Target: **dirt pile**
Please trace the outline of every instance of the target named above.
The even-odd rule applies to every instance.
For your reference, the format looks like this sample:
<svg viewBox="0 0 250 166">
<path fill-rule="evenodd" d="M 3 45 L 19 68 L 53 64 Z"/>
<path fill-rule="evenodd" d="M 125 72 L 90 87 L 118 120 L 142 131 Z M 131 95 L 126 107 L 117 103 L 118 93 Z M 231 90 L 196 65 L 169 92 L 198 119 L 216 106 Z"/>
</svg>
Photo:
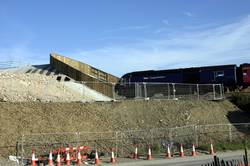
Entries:
<svg viewBox="0 0 250 166">
<path fill-rule="evenodd" d="M 79 101 L 83 100 L 82 94 L 74 92 L 64 84 L 57 81 L 55 76 L 47 76 L 35 73 L 31 73 L 26 74 L 22 73 L 4 72 L 0 72 L 0 101 L 20 102 L 35 101 L 52 102 Z"/>
<path fill-rule="evenodd" d="M 243 122 L 245 118 L 239 110 L 234 105 L 227 101 L 216 102 L 208 101 L 186 101 L 151 100 L 147 101 L 127 101 L 119 102 L 85 103 L 44 103 L 40 102 L 18 103 L 0 102 L 0 141 L 0 147 L 1 154 L 7 154 L 14 153 L 14 148 L 17 140 L 22 134 L 37 133 L 45 133 L 87 131 L 111 131 L 135 129 L 144 129 L 164 127 L 172 127 L 196 124 L 207 124 L 230 123 L 232 119 L 231 114 L 234 114 L 233 118 L 238 118 Z M 13 146 L 12 150 L 2 148 L 7 146 Z"/>
</svg>

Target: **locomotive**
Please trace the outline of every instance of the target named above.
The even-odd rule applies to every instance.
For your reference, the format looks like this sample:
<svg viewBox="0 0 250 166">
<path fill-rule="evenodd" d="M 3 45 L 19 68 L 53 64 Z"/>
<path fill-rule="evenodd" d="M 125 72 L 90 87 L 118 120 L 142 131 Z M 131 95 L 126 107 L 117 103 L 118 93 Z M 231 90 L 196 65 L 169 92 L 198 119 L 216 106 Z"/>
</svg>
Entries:
<svg viewBox="0 0 250 166">
<path fill-rule="evenodd" d="M 158 70 L 138 71 L 125 74 L 120 79 L 118 83 L 120 85 L 127 86 L 132 83 L 138 82 L 153 83 L 157 82 L 166 83 L 177 83 L 200 84 L 223 84 L 226 89 L 231 90 L 246 88 L 250 85 L 250 63 L 245 63 L 238 66 L 235 64 L 228 65 L 208 66 L 200 67 L 184 68 L 165 70 Z"/>
</svg>

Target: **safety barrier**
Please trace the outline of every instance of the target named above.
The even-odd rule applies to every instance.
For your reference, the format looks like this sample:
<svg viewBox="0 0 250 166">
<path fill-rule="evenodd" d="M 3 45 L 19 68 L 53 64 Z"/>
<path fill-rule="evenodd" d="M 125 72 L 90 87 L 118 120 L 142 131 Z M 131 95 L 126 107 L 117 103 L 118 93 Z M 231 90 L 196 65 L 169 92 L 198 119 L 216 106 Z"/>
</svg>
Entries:
<svg viewBox="0 0 250 166">
<path fill-rule="evenodd" d="M 219 84 L 197 84 L 163 83 L 139 83 L 121 84 L 117 84 L 106 82 L 63 82 L 58 82 L 57 90 L 53 89 L 57 82 L 52 79 L 48 79 L 40 83 L 36 86 L 28 86 L 25 84 L 18 84 L 18 88 L 25 89 L 25 94 L 17 88 L 16 82 L 11 77 L 1 78 L 2 86 L 7 89 L 6 94 L 15 94 L 22 97 L 20 98 L 13 96 L 10 100 L 19 101 L 28 101 L 32 100 L 49 101 L 105 101 L 128 100 L 147 100 L 151 99 L 172 100 L 221 100 L 225 98 L 223 85 Z M 40 87 L 35 90 L 34 92 L 35 87 Z M 104 93 L 100 93 L 101 90 Z"/>
<path fill-rule="evenodd" d="M 24 160 L 31 157 L 32 149 L 36 148 L 36 156 L 44 156 L 45 153 L 48 160 L 50 150 L 52 150 L 53 156 L 57 153 L 59 148 L 65 153 L 66 150 L 61 147 L 80 147 L 80 145 L 89 146 L 88 153 L 92 152 L 92 156 L 96 156 L 94 151 L 98 149 L 99 154 L 98 157 L 102 158 L 112 154 L 110 147 L 113 147 L 113 157 L 127 157 L 137 159 L 145 158 L 151 153 L 151 158 L 153 158 L 154 154 L 163 154 L 163 158 L 169 158 L 179 156 L 182 151 L 183 151 L 183 156 L 189 155 L 194 156 L 198 155 L 204 149 L 196 148 L 207 144 L 206 153 L 213 155 L 215 154 L 214 146 L 212 145 L 228 142 L 233 142 L 237 141 L 242 142 L 247 138 L 250 130 L 250 123 L 243 123 L 239 124 L 224 124 L 202 125 L 194 125 L 171 128 L 163 128 L 143 130 L 113 131 L 115 132 L 83 132 L 61 133 L 43 133 L 22 135 L 22 136 L 17 145 L 17 156 L 22 156 L 23 161 Z M 66 160 L 66 154 L 61 154 L 61 156 Z M 181 151 L 180 142 L 183 146 L 183 150 Z M 74 157 L 77 152 L 77 148 L 75 148 Z M 97 163 L 101 160 L 97 158 Z M 94 163 L 95 157 L 92 157 Z M 87 158 L 81 157 L 83 160 Z M 149 145 L 150 147 L 150 153 L 149 152 Z M 91 148 L 93 151 L 89 151 Z"/>
<path fill-rule="evenodd" d="M 26 158 L 27 163 L 21 162 L 25 165 L 27 165 L 36 166 L 41 164 L 50 166 L 57 165 L 55 166 L 65 165 L 69 166 L 71 165 L 92 164 L 98 165 L 102 163 L 102 160 L 105 160 L 105 157 L 99 157 L 100 153 L 98 154 L 97 150 L 91 150 L 91 152 L 89 146 L 84 146 L 74 147 L 70 146 L 68 147 L 64 147 L 56 149 L 53 149 L 42 155 L 36 155 L 36 153 L 37 149 L 32 149 L 31 156 L 31 158 Z M 179 151 L 175 156 L 173 151 L 171 155 L 172 150 L 168 144 L 167 148 L 166 155 L 163 155 L 163 158 L 168 159 L 180 157 L 182 158 L 185 156 L 189 156 L 194 157 L 198 155 L 195 150 L 195 146 L 193 143 L 191 153 L 188 152 L 188 149 L 184 149 L 182 144 L 180 142 L 179 147 Z M 148 151 L 146 155 L 144 154 L 138 154 L 138 149 L 139 148 L 135 147 L 135 152 L 130 154 L 133 154 L 133 156 L 129 157 L 131 159 L 140 160 L 153 160 L 154 158 L 152 152 L 152 148 L 150 145 L 146 147 Z M 115 148 L 111 148 L 108 152 L 110 159 L 109 161 L 104 162 L 109 163 L 113 164 L 117 162 L 117 154 L 115 154 L 116 149 Z M 209 155 L 208 151 L 212 151 L 211 150 L 210 148 L 207 152 Z"/>
</svg>

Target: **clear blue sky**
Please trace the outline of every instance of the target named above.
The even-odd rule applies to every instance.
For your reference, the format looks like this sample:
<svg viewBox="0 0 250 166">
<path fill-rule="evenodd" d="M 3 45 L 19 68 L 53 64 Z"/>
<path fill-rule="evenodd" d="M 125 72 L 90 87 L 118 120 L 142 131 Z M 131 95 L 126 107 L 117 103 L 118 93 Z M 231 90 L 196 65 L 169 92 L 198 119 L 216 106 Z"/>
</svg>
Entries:
<svg viewBox="0 0 250 166">
<path fill-rule="evenodd" d="M 131 71 L 153 69 L 164 69 L 208 65 L 250 63 L 250 0 L 242 0 L 238 1 L 234 0 L 0 0 L 0 62 L 13 61 L 20 65 L 31 64 L 43 64 L 49 62 L 49 53 L 53 51 L 89 64 L 118 76 Z"/>
</svg>

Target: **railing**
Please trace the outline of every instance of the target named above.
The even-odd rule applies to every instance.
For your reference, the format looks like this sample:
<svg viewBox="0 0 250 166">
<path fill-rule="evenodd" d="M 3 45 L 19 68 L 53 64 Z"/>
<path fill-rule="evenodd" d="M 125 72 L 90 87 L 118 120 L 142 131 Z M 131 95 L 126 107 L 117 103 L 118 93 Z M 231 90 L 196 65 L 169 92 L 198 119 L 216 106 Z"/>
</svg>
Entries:
<svg viewBox="0 0 250 166">
<path fill-rule="evenodd" d="M 242 158 L 238 159 L 225 160 L 220 158 L 216 156 L 214 156 L 214 161 L 210 163 L 203 164 L 200 166 L 247 166 L 249 165 L 248 160 L 247 150 L 245 148 L 245 155 L 242 156 Z"/>
</svg>

